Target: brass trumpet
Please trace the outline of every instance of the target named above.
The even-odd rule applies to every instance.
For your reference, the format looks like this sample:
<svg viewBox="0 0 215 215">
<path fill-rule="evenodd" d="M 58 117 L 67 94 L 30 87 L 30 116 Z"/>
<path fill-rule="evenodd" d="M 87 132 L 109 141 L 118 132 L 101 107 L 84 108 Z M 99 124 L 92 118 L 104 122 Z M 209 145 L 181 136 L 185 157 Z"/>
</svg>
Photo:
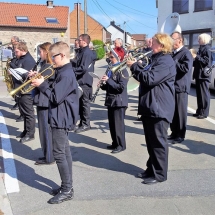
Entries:
<svg viewBox="0 0 215 215">
<path fill-rule="evenodd" d="M 40 78 L 42 73 L 43 73 L 49 69 L 51 70 L 51 74 L 49 75 L 44 76 L 44 80 L 45 80 L 52 76 L 54 73 L 55 72 L 53 68 L 50 67 L 53 67 L 54 64 L 51 65 L 42 71 L 37 74 L 31 79 L 30 79 L 15 89 L 10 92 L 9 94 L 12 96 L 13 96 L 19 92 L 20 90 L 22 94 L 24 94 L 28 93 L 34 89 L 36 87 L 32 86 L 30 86 L 26 89 L 24 88 L 28 85 L 32 83 L 31 82 L 35 79 L 36 79 Z"/>
</svg>

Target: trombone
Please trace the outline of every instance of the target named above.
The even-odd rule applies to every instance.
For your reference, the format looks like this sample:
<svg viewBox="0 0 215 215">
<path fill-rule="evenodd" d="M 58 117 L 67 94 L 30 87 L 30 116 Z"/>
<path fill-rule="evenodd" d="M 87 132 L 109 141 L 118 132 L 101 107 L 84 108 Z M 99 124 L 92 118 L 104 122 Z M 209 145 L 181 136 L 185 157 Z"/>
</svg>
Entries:
<svg viewBox="0 0 215 215">
<path fill-rule="evenodd" d="M 32 86 L 29 86 L 29 87 L 25 89 L 26 86 L 30 84 L 31 84 L 31 83 L 34 79 L 38 79 L 43 75 L 40 75 L 49 69 L 51 70 L 51 74 L 44 76 L 44 80 L 45 80 L 52 76 L 54 73 L 55 72 L 53 68 L 52 68 L 54 64 L 51 64 L 51 65 L 42 71 L 37 74 L 32 78 L 25 82 L 21 85 L 15 89 L 10 92 L 9 94 L 12 96 L 13 96 L 19 92 L 20 90 L 22 94 L 25 94 L 30 92 L 36 87 Z"/>
</svg>

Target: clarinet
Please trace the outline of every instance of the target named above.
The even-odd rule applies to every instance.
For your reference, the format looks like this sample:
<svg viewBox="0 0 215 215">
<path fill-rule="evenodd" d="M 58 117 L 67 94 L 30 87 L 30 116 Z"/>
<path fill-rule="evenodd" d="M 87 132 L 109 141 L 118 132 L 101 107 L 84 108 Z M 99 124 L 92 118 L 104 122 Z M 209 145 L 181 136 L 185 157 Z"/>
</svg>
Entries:
<svg viewBox="0 0 215 215">
<path fill-rule="evenodd" d="M 32 71 L 36 70 L 38 65 L 39 65 L 39 64 L 41 60 L 41 58 L 39 58 L 35 65 L 32 69 Z"/>
<path fill-rule="evenodd" d="M 97 96 L 99 92 L 101 86 L 107 83 L 103 82 L 100 81 L 100 83 L 96 90 L 95 94 L 92 96 L 91 102 L 94 103 Z M 105 74 L 106 76 L 107 72 L 108 71 L 111 69 L 111 65 L 108 65 L 108 66 L 107 70 Z"/>
</svg>

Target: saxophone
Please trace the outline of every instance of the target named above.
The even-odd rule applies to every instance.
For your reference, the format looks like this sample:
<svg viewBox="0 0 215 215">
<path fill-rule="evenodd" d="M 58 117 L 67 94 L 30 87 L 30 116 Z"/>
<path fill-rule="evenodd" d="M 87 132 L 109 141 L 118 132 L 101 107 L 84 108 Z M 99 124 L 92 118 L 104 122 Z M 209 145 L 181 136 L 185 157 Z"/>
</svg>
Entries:
<svg viewBox="0 0 215 215">
<path fill-rule="evenodd" d="M 11 59 L 9 58 L 6 63 L 6 66 L 3 71 L 4 79 L 2 80 L 6 83 L 7 89 L 7 90 L 9 93 L 14 89 L 14 85 L 12 77 L 12 75 L 8 73 L 8 70 L 10 66 Z"/>
</svg>

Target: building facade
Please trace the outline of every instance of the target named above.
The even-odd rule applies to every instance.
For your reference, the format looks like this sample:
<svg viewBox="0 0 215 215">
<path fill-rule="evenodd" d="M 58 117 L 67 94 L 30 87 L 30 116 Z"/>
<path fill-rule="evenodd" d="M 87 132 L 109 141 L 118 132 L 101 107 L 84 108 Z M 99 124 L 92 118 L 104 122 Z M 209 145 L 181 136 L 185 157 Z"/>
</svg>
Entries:
<svg viewBox="0 0 215 215">
<path fill-rule="evenodd" d="M 158 31 L 160 31 L 162 25 L 168 15 L 174 12 L 178 12 L 180 15 L 180 20 L 179 24 L 182 30 L 183 35 L 185 38 L 185 45 L 189 48 L 196 48 L 199 46 L 198 41 L 198 35 L 202 33 L 206 33 L 210 34 L 214 39 L 215 37 L 215 0 L 169 0 L 167 5 L 167 0 L 156 0 L 156 4 L 158 9 Z M 211 43 L 212 46 L 215 46 L 215 40 L 213 39 Z"/>
<path fill-rule="evenodd" d="M 8 3 L 0 2 L 0 40 L 3 45 L 10 42 L 12 36 L 17 36 L 22 41 L 26 42 L 28 49 L 32 56 L 36 59 L 38 58 L 38 45 L 45 42 L 49 42 L 53 43 L 59 41 L 63 41 L 69 44 L 70 39 L 69 16 L 69 7 L 63 6 L 55 6 L 52 1 L 47 1 L 45 5 L 28 4 L 12 3 Z"/>
</svg>

